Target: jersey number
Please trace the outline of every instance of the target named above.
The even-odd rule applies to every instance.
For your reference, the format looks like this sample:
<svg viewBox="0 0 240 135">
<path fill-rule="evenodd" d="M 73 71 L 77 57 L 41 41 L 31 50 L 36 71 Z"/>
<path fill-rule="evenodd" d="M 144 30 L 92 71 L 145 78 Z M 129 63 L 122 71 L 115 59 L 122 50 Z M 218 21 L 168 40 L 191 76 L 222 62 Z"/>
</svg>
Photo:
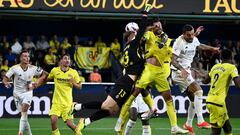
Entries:
<svg viewBox="0 0 240 135">
<path fill-rule="evenodd" d="M 214 80 L 215 80 L 213 84 L 212 83 L 212 88 L 215 88 L 215 84 L 218 80 L 219 78 L 219 74 L 218 73 L 214 75 Z"/>
<path fill-rule="evenodd" d="M 121 90 L 118 94 L 122 99 L 125 95 L 127 93 L 122 89 Z"/>
<path fill-rule="evenodd" d="M 128 51 L 126 51 L 124 57 L 124 65 L 128 65 L 129 59 Z"/>
</svg>

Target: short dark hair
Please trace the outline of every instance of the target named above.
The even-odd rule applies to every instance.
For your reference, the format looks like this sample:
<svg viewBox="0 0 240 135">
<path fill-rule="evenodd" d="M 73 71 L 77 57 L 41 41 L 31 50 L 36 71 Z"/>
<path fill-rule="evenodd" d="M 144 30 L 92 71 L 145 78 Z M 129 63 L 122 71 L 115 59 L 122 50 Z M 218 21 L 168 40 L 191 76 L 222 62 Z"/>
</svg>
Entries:
<svg viewBox="0 0 240 135">
<path fill-rule="evenodd" d="M 183 26 L 182 31 L 184 33 L 187 31 L 192 31 L 194 29 L 192 25 L 188 24 L 187 24 Z"/>
<path fill-rule="evenodd" d="M 224 60 L 231 60 L 232 58 L 232 54 L 231 50 L 227 49 L 223 49 L 225 50 L 222 50 L 221 55 L 221 59 Z"/>
<path fill-rule="evenodd" d="M 152 23 L 160 22 L 160 18 L 158 17 L 155 18 L 149 21 L 149 26 L 152 25 L 154 24 Z"/>
<path fill-rule="evenodd" d="M 96 65 L 94 65 L 93 68 L 100 68 Z"/>
<path fill-rule="evenodd" d="M 24 50 L 20 52 L 19 56 L 20 56 L 24 53 L 30 53 L 26 50 Z"/>
<path fill-rule="evenodd" d="M 62 55 L 61 54 L 60 59 L 63 59 L 64 56 L 66 56 L 70 57 L 71 56 L 67 53 L 66 53 Z"/>
</svg>

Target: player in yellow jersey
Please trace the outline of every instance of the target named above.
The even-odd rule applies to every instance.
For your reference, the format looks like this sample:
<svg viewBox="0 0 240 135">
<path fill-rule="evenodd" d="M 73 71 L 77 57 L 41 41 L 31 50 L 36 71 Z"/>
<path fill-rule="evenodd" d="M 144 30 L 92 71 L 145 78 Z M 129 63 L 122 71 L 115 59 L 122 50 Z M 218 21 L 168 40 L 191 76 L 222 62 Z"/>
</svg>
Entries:
<svg viewBox="0 0 240 135">
<path fill-rule="evenodd" d="M 54 80 L 54 92 L 53 96 L 51 109 L 49 113 L 51 119 L 52 135 L 60 135 L 59 129 L 57 128 L 57 124 L 59 117 L 63 117 L 62 118 L 69 128 L 71 128 L 76 134 L 77 135 L 81 135 L 81 133 L 78 129 L 76 125 L 74 125 L 73 120 L 73 115 L 68 113 L 71 107 L 71 105 L 73 101 L 72 95 L 72 91 L 73 87 L 80 89 L 81 85 L 80 84 L 80 78 L 78 72 L 74 69 L 70 68 L 70 64 L 71 62 L 70 57 L 68 54 L 64 54 L 61 58 L 60 62 L 60 66 L 58 67 L 53 68 L 49 74 L 47 80 Z M 42 83 L 44 82 L 40 82 L 38 83 Z M 37 84 L 38 86 L 41 84 Z"/>
<path fill-rule="evenodd" d="M 161 51 L 162 45 L 157 42 L 158 38 L 156 35 L 158 35 L 162 34 L 162 26 L 160 21 L 155 19 L 152 23 L 153 29 L 152 31 L 147 31 L 144 36 L 145 40 L 146 40 L 145 45 L 145 60 L 146 58 L 145 68 L 141 76 L 137 82 L 135 86 L 135 89 L 125 104 L 122 109 L 117 123 L 115 127 L 115 129 L 117 132 L 123 120 L 124 116 L 128 110 L 132 102 L 139 93 L 140 92 L 142 92 L 143 97 L 144 101 L 148 104 L 152 111 L 156 110 L 154 106 L 153 99 L 149 100 L 149 98 L 151 98 L 150 94 L 145 94 L 143 93 L 145 90 L 150 84 L 156 87 L 163 97 L 167 105 L 167 113 L 169 117 L 172 128 L 171 127 L 171 132 L 172 134 L 181 133 L 186 133 L 189 131 L 185 130 L 184 130 L 177 126 L 177 118 L 173 103 L 173 101 L 170 90 L 170 87 L 168 83 L 166 74 L 164 72 L 164 63 L 165 59 L 164 52 L 162 49 Z"/>
<path fill-rule="evenodd" d="M 235 65 L 231 64 L 232 60 L 232 54 L 230 50 L 223 50 L 221 54 L 221 58 L 222 62 L 217 64 L 213 66 L 209 74 L 203 82 L 207 83 L 211 82 L 211 84 L 209 92 L 206 101 L 207 107 L 210 113 L 210 123 L 212 127 L 212 131 L 211 135 L 220 135 L 221 133 L 221 129 L 222 127 L 226 135 L 232 135 L 232 129 L 227 112 L 227 110 L 225 100 L 228 93 L 229 86 L 232 80 L 234 81 L 236 87 L 240 88 L 240 78 L 238 72 L 238 71 Z"/>
</svg>

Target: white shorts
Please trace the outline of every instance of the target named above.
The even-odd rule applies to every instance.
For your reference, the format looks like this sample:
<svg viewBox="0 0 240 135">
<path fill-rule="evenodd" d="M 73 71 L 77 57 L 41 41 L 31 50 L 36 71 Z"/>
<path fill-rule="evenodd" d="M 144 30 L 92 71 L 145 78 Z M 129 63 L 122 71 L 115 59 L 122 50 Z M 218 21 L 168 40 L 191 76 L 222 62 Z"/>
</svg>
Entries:
<svg viewBox="0 0 240 135">
<path fill-rule="evenodd" d="M 193 78 L 190 70 L 187 70 L 187 71 L 189 74 L 187 78 L 187 79 L 182 78 L 181 76 L 181 72 L 179 70 L 175 71 L 177 70 L 172 70 L 172 79 L 174 82 L 174 83 L 178 84 L 181 92 L 183 92 L 187 89 L 189 85 L 193 83 L 195 80 Z"/>
<path fill-rule="evenodd" d="M 21 105 L 24 103 L 30 105 L 31 105 L 32 97 L 33 97 L 33 93 L 31 91 L 29 92 L 18 94 L 14 93 L 13 95 L 15 103 L 16 106 L 19 112 L 21 112 L 22 108 L 21 110 Z"/>
<path fill-rule="evenodd" d="M 138 113 L 143 113 L 148 111 L 149 109 L 148 105 L 145 103 L 143 99 L 141 94 L 139 94 L 132 103 L 131 107 L 132 107 L 136 108 Z"/>
</svg>

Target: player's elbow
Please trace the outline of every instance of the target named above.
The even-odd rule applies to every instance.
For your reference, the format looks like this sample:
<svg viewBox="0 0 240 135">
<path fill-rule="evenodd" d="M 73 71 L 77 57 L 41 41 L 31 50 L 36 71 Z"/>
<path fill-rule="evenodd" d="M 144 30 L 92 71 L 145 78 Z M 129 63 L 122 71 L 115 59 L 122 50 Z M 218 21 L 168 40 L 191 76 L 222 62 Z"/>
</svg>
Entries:
<svg viewBox="0 0 240 135">
<path fill-rule="evenodd" d="M 74 87 L 77 89 L 81 89 L 82 85 L 81 83 L 77 83 Z"/>
<path fill-rule="evenodd" d="M 240 77 L 238 77 L 240 76 L 236 77 L 233 79 L 236 87 L 239 88 L 240 88 Z"/>
</svg>

